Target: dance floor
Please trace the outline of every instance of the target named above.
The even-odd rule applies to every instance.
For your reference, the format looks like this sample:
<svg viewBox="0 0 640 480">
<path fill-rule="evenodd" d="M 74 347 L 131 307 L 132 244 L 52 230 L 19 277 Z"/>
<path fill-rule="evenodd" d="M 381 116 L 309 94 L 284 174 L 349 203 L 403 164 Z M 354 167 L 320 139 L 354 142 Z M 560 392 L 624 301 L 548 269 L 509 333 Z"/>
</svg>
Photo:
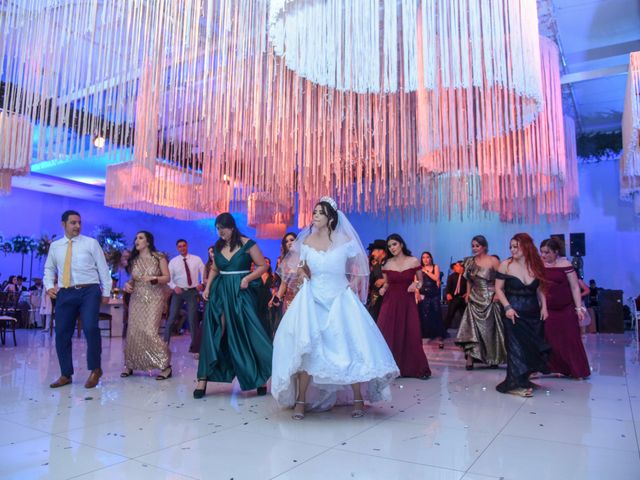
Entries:
<svg viewBox="0 0 640 480">
<path fill-rule="evenodd" d="M 588 335 L 586 342 L 593 373 L 588 382 L 545 377 L 535 380 L 541 387 L 531 400 L 497 393 L 493 388 L 504 377 L 504 369 L 464 371 L 462 355 L 448 339 L 445 350 L 438 350 L 434 344 L 424 345 L 435 375 L 430 380 L 398 379 L 393 386 L 393 402 L 371 406 L 365 418 L 350 419 L 350 407 L 337 407 L 332 412 L 309 414 L 303 421 L 291 420 L 291 411 L 279 410 L 272 397 L 239 392 L 237 385 L 211 384 L 204 400 L 192 399 L 196 362 L 188 351 L 188 337 L 175 337 L 172 341 L 174 377 L 161 383 L 146 374 L 121 379 L 122 339 L 103 339 L 103 367 L 106 373 L 97 389 L 86 390 L 83 386 L 86 376 L 83 340 L 74 338 L 75 384 L 55 390 L 47 387 L 59 374 L 54 344 L 49 336 L 33 330 L 19 332 L 17 349 L 11 342 L 0 348 L 0 478 L 25 479 L 252 479 L 446 479 L 485 480 L 501 478 L 517 480 L 572 479 L 636 480 L 640 478 L 640 366 L 637 346 L 629 335 Z"/>
</svg>

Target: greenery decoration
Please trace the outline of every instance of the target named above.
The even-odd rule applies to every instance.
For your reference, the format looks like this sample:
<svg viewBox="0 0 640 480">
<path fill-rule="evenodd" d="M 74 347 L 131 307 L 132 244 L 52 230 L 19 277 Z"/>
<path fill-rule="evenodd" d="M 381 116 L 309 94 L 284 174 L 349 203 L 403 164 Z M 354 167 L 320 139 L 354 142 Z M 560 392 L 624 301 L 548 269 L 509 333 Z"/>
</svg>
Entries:
<svg viewBox="0 0 640 480">
<path fill-rule="evenodd" d="M 588 163 L 593 163 L 608 159 L 615 159 L 619 158 L 622 147 L 622 140 L 621 131 L 615 132 L 596 132 L 589 134 L 583 134 L 578 136 L 576 140 L 577 144 L 577 152 L 582 161 Z"/>
<path fill-rule="evenodd" d="M 11 240 L 11 252 L 24 255 L 29 254 L 36 250 L 37 244 L 36 240 L 33 237 L 21 235 L 16 235 Z"/>
<path fill-rule="evenodd" d="M 110 226 L 102 224 L 95 228 L 94 236 L 103 249 L 108 264 L 113 272 L 116 270 L 120 261 L 122 251 L 126 249 L 126 239 L 123 233 L 115 232 Z"/>
<path fill-rule="evenodd" d="M 48 234 L 43 234 L 37 241 L 36 252 L 36 256 L 39 260 L 47 256 L 50 248 L 51 243 L 53 242 L 57 235 L 53 234 L 50 238 Z"/>
</svg>

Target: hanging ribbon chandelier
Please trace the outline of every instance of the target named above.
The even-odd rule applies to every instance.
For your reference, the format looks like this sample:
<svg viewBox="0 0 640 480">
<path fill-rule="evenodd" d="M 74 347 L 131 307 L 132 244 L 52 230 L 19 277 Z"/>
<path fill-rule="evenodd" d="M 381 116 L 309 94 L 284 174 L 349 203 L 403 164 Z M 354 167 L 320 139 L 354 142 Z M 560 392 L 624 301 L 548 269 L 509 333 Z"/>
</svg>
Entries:
<svg viewBox="0 0 640 480">
<path fill-rule="evenodd" d="M 623 153 L 620 162 L 620 196 L 623 200 L 633 202 L 634 212 L 640 216 L 640 52 L 632 52 L 630 58 L 628 76 L 622 122 Z"/>
<path fill-rule="evenodd" d="M 507 221 L 537 216 L 539 210 L 508 206 L 509 199 L 532 199 L 537 175 L 564 179 L 564 168 L 550 167 L 541 156 L 517 156 L 533 147 L 525 133 L 545 109 L 534 0 L 468 0 L 399 2 L 395 0 L 307 0 L 132 0 L 125 2 L 24 0 L 3 5 L 0 26 L 5 92 L 1 108 L 29 119 L 39 139 L 35 151 L 36 160 L 62 161 L 81 152 L 89 160 L 97 151 L 123 163 L 108 168 L 105 204 L 187 219 L 214 215 L 227 209 L 247 211 L 255 225 L 268 225 L 269 235 L 291 222 L 290 211 L 297 199 L 299 222 L 304 225 L 316 199 L 331 194 L 345 211 L 386 212 L 437 218 L 486 210 L 499 213 Z M 264 213 L 266 205 L 288 212 L 275 220 Z M 105 138 L 100 151 L 90 139 Z"/>
<path fill-rule="evenodd" d="M 32 139 L 33 129 L 31 123 L 28 119 L 21 116 L 4 111 L 0 111 L 0 195 L 8 195 L 11 191 L 11 181 L 14 176 L 23 176 L 29 173 L 31 160 L 33 137 Z"/>
</svg>

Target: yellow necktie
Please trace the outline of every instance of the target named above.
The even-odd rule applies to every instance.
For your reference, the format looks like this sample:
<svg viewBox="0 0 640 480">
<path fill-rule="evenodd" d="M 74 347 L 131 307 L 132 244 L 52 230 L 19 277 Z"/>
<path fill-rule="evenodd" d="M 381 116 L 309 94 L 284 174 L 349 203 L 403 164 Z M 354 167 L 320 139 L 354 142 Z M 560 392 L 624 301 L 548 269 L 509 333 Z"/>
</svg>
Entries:
<svg viewBox="0 0 640 480">
<path fill-rule="evenodd" d="M 73 241 L 69 240 L 64 263 L 62 279 L 63 288 L 69 288 L 71 283 L 71 269 L 72 247 L 72 242 Z"/>
</svg>

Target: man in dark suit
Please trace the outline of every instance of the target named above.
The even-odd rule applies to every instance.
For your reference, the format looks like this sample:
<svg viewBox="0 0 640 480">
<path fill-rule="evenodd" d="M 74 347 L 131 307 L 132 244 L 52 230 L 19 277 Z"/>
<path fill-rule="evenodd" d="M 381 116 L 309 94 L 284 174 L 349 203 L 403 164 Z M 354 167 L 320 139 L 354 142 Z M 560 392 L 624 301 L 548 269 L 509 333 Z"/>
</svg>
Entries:
<svg viewBox="0 0 640 480">
<path fill-rule="evenodd" d="M 450 328 L 457 312 L 458 312 L 462 315 L 466 307 L 466 295 L 467 283 L 464 277 L 464 269 L 462 261 L 458 261 L 450 265 L 450 268 L 454 271 L 448 276 L 447 280 L 445 293 L 448 306 L 447 315 L 445 321 L 445 327 L 446 329 Z"/>
</svg>

